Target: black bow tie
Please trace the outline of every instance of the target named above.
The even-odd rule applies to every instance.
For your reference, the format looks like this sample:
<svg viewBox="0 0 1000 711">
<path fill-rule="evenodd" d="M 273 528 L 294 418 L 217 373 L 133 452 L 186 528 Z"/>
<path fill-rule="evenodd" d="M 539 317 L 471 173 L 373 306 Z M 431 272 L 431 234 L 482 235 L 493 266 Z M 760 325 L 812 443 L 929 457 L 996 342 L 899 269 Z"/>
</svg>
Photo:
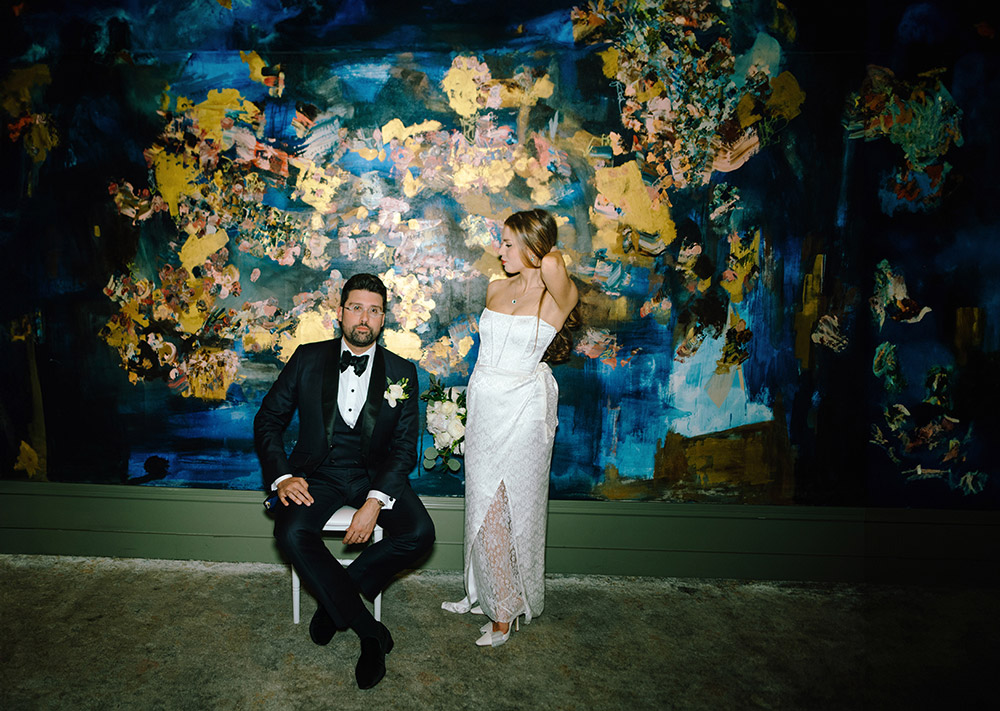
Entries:
<svg viewBox="0 0 1000 711">
<path fill-rule="evenodd" d="M 354 355 L 348 351 L 342 351 L 339 365 L 341 373 L 353 366 L 356 376 L 361 376 L 365 371 L 369 357 L 368 354 L 362 355 Z"/>
</svg>

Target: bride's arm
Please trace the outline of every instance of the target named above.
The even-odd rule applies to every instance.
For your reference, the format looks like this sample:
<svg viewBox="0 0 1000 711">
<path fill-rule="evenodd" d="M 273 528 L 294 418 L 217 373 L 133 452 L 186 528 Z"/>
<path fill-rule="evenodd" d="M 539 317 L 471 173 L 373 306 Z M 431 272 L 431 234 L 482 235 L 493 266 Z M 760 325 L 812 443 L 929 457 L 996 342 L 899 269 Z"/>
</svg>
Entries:
<svg viewBox="0 0 1000 711">
<path fill-rule="evenodd" d="M 547 291 L 552 297 L 564 315 L 569 313 L 576 305 L 578 300 L 578 291 L 576 285 L 570 277 L 565 266 L 562 254 L 557 248 L 554 248 L 542 258 L 540 269 L 541 277 Z"/>
</svg>

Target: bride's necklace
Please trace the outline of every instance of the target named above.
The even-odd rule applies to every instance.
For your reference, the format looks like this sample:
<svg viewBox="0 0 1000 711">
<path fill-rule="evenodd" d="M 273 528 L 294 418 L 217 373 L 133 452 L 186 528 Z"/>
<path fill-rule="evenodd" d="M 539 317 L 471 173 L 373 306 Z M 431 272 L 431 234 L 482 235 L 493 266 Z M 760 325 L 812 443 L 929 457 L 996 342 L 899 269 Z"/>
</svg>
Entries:
<svg viewBox="0 0 1000 711">
<path fill-rule="evenodd" d="M 533 286 L 525 286 L 521 293 L 517 296 L 511 299 L 511 305 L 517 305 L 517 299 L 525 295 L 529 289 L 539 288 L 539 285 Z"/>
</svg>

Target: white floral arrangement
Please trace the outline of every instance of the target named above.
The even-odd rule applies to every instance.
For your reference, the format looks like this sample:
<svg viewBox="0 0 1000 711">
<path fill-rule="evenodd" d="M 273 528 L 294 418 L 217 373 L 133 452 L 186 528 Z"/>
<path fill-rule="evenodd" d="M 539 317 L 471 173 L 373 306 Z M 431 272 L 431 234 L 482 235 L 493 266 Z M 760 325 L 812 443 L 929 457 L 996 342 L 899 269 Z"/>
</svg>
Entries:
<svg viewBox="0 0 1000 711">
<path fill-rule="evenodd" d="M 419 396 L 427 402 L 426 415 L 427 430 L 433 437 L 434 444 L 423 451 L 423 466 L 427 469 L 433 469 L 437 464 L 437 459 L 441 458 L 446 468 L 455 473 L 462 466 L 456 457 L 462 455 L 464 450 L 465 423 L 467 415 L 465 387 L 454 386 L 446 388 L 431 375 L 429 388 Z"/>
<path fill-rule="evenodd" d="M 384 395 L 384 399 L 388 401 L 390 407 L 395 408 L 397 402 L 408 399 L 409 395 L 407 391 L 409 382 L 407 378 L 403 378 L 394 383 L 387 377 L 387 386 Z"/>
</svg>

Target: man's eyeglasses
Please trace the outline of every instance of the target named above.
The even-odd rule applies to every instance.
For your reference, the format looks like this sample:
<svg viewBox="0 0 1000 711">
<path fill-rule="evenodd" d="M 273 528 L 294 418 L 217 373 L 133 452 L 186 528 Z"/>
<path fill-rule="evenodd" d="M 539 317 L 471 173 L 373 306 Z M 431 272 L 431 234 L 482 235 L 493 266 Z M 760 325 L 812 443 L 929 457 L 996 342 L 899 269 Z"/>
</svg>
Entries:
<svg viewBox="0 0 1000 711">
<path fill-rule="evenodd" d="M 375 318 L 382 316 L 384 312 L 383 308 L 378 306 L 372 306 L 366 307 L 359 304 L 352 304 L 343 307 L 345 311 L 348 311 L 356 316 L 360 316 L 365 313 L 366 313 Z"/>
</svg>

